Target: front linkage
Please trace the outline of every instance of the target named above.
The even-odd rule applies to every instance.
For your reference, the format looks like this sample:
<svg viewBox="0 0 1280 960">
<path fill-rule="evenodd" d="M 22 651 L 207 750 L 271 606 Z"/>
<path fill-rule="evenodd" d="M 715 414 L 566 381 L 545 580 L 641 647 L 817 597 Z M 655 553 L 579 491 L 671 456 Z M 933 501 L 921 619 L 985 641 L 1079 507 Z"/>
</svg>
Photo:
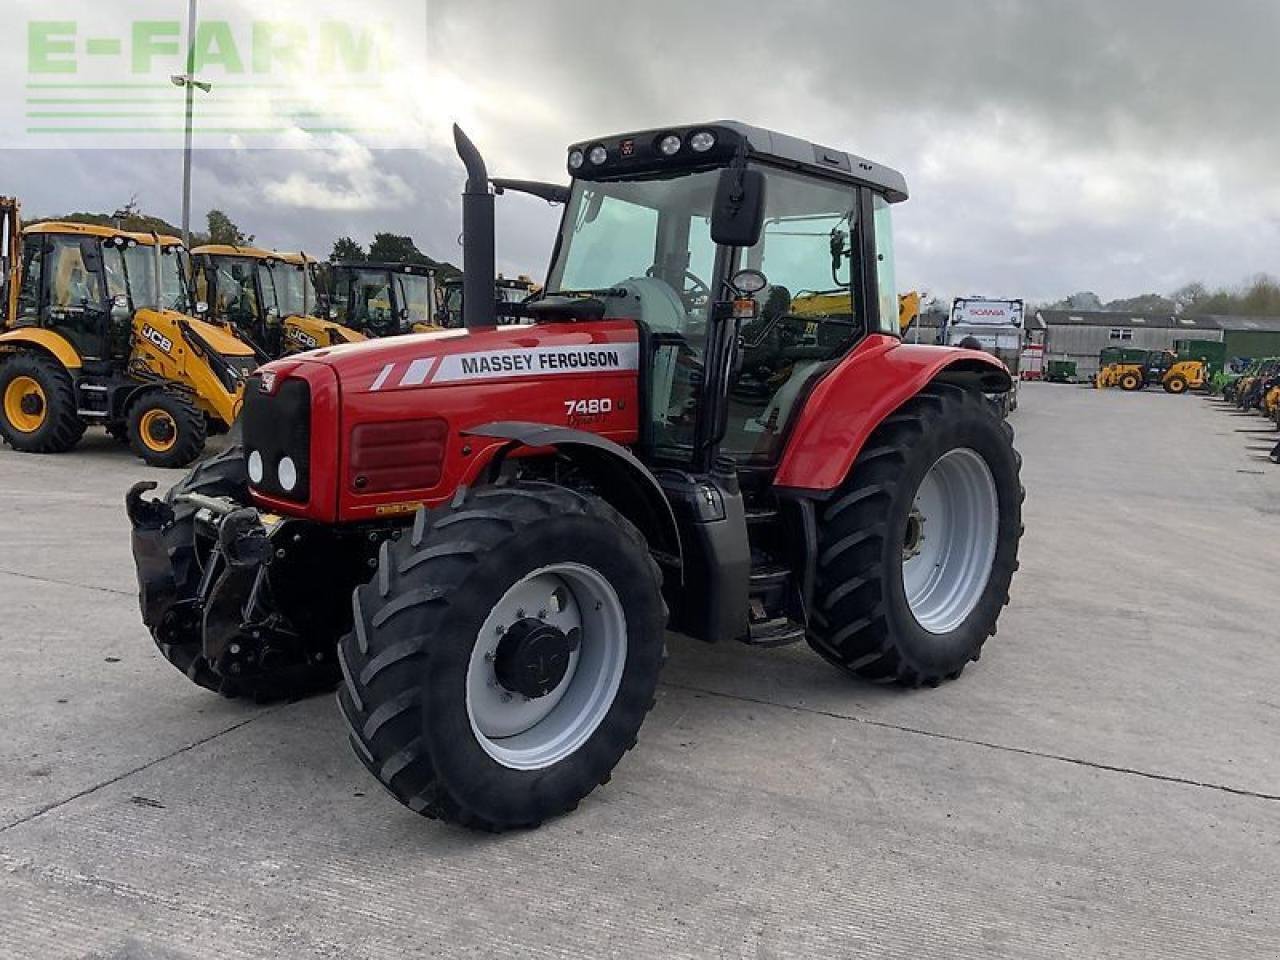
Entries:
<svg viewBox="0 0 1280 960">
<path fill-rule="evenodd" d="M 136 484 L 126 497 L 143 619 L 163 656 L 197 684 L 227 696 L 246 696 L 259 701 L 302 696 L 332 687 L 340 677 L 335 655 L 336 639 L 350 627 L 349 590 L 370 574 L 381 541 L 396 534 L 393 530 L 339 532 L 259 513 L 249 503 L 242 450 L 234 448 L 198 467 L 162 499 L 145 500 L 143 495 L 157 486 L 153 481 Z"/>
</svg>

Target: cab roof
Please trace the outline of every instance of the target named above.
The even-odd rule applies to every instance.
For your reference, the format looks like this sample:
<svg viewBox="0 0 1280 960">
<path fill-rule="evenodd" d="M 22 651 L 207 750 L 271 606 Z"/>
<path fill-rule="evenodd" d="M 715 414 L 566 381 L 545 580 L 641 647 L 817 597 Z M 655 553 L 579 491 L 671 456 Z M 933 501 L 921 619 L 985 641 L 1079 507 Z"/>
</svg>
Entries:
<svg viewBox="0 0 1280 960">
<path fill-rule="evenodd" d="M 907 181 L 899 171 L 856 155 L 777 132 L 730 120 L 688 124 L 608 136 L 580 142 L 569 147 L 570 156 L 579 150 L 588 158 L 592 147 L 603 146 L 608 154 L 605 163 L 595 165 L 587 158 L 577 169 L 569 167 L 570 176 L 584 180 L 624 179 L 674 169 L 698 169 L 728 165 L 741 148 L 747 157 L 823 178 L 851 182 L 870 187 L 893 203 L 908 199 Z M 714 135 L 714 146 L 700 153 L 693 150 L 689 142 L 694 135 L 705 132 Z M 682 145 L 672 156 L 665 155 L 658 146 L 670 134 L 679 137 Z"/>
<path fill-rule="evenodd" d="M 23 234 L 72 235 L 107 239 L 122 237 L 134 240 L 141 245 L 152 246 L 155 242 L 155 236 L 149 233 L 125 231 L 102 225 L 57 221 L 48 221 L 29 225 L 23 228 Z M 181 245 L 181 239 L 170 235 L 160 234 L 159 239 L 161 247 Z"/>
<path fill-rule="evenodd" d="M 240 246 L 224 244 L 207 244 L 195 248 L 191 251 L 192 255 L 201 255 L 237 257 L 259 260 L 277 260 L 296 266 L 317 262 L 302 253 L 281 252 L 250 246 Z"/>
<path fill-rule="evenodd" d="M 361 261 L 338 261 L 331 265 L 333 269 L 360 269 L 364 270 L 403 273 L 424 276 L 431 276 L 437 272 L 437 268 L 426 264 Z"/>
</svg>

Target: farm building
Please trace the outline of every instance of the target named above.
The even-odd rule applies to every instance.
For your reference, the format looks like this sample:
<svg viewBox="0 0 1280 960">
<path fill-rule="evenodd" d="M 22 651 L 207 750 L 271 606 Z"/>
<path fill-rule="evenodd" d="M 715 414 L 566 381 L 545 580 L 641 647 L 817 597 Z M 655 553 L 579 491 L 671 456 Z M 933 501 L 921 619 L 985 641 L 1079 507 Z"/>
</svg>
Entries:
<svg viewBox="0 0 1280 960">
<path fill-rule="evenodd" d="M 1054 360 L 1075 360 L 1080 376 L 1092 376 L 1097 370 L 1100 351 L 1107 347 L 1154 350 L 1173 349 L 1175 341 L 1193 339 L 1220 341 L 1226 344 L 1225 353 L 1227 357 L 1280 355 L 1280 317 L 1190 316 L 1051 310 L 1040 310 L 1035 314 L 1046 330 L 1046 358 Z"/>
</svg>

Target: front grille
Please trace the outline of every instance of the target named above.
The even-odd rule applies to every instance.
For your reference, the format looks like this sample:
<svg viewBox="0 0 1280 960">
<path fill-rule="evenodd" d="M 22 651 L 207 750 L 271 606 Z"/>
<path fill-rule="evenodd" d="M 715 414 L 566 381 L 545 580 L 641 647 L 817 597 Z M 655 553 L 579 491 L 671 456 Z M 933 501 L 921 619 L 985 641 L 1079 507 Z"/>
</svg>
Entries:
<svg viewBox="0 0 1280 960">
<path fill-rule="evenodd" d="M 301 503 L 309 500 L 311 398 L 309 384 L 302 379 L 286 379 L 279 383 L 273 394 L 262 392 L 260 376 L 254 375 L 247 381 L 242 417 L 245 452 L 250 461 L 250 480 L 252 488 L 267 495 Z M 281 482 L 280 464 L 287 457 L 293 462 L 297 479 L 291 490 L 286 490 Z M 253 477 L 253 453 L 259 454 L 261 462 L 261 479 Z"/>
</svg>

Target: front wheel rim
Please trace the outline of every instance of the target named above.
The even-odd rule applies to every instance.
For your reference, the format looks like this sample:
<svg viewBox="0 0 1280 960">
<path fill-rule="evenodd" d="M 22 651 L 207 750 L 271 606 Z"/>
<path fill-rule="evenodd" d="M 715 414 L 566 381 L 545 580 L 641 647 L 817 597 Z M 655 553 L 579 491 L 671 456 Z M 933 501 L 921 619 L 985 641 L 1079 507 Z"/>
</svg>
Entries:
<svg viewBox="0 0 1280 960">
<path fill-rule="evenodd" d="M 989 582 L 997 551 L 999 519 L 999 500 L 994 477 L 985 459 L 972 448 L 956 448 L 941 456 L 926 473 L 916 493 L 903 544 L 902 579 L 908 605 L 917 623 L 929 633 L 942 636 L 958 628 L 975 609 Z"/>
<path fill-rule="evenodd" d="M 616 591 L 600 572 L 578 563 L 556 563 L 533 571 L 508 588 L 487 617 L 476 638 L 466 673 L 466 707 L 472 732 L 482 749 L 499 764 L 516 770 L 536 770 L 551 766 L 579 750 L 602 723 L 618 693 L 627 657 L 626 617 Z M 535 619 L 568 634 L 578 630 L 578 646 L 569 655 L 562 680 L 546 695 L 530 698 L 499 683 L 497 665 L 501 642 L 516 623 Z"/>
<path fill-rule="evenodd" d="M 146 412 L 140 420 L 139 431 L 145 447 L 156 453 L 167 453 L 176 445 L 178 430 L 174 419 L 166 410 L 154 409 Z"/>
<path fill-rule="evenodd" d="M 26 376 L 17 376 L 9 383 L 4 393 L 4 409 L 6 418 L 15 430 L 24 433 L 34 433 L 44 424 L 46 413 L 46 399 L 43 389 L 36 379 Z"/>
</svg>

